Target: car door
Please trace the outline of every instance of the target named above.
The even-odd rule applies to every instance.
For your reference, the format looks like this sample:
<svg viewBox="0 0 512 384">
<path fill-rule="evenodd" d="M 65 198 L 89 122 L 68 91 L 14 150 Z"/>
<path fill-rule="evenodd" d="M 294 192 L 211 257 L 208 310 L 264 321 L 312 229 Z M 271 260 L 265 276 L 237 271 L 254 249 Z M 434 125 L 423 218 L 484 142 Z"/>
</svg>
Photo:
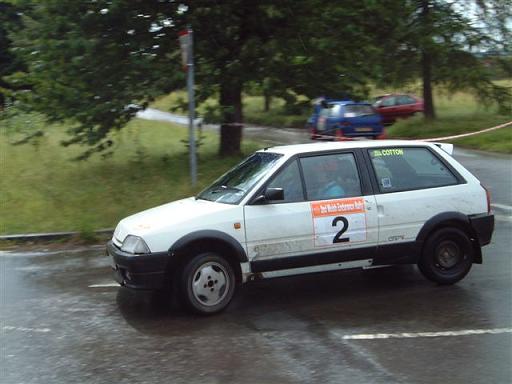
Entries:
<svg viewBox="0 0 512 384">
<path fill-rule="evenodd" d="M 372 258 L 378 240 L 377 219 L 375 198 L 369 190 L 369 181 L 366 173 L 362 181 L 354 152 L 307 155 L 296 158 L 289 162 L 265 187 L 284 188 L 285 200 L 256 205 L 251 203 L 244 207 L 247 253 L 252 264 L 265 263 L 267 270 L 300 267 L 349 260 Z"/>
<path fill-rule="evenodd" d="M 379 105 L 378 107 L 378 111 L 381 115 L 382 116 L 384 121 L 387 122 L 392 122 L 396 118 L 397 108 L 396 101 L 396 97 L 394 96 L 386 96 Z"/>
<path fill-rule="evenodd" d="M 415 100 L 410 97 L 406 95 L 402 95 L 397 97 L 397 105 L 398 103 L 397 112 L 397 117 L 407 117 L 413 114 Z"/>
<path fill-rule="evenodd" d="M 259 260 L 290 255 L 302 252 L 310 248 L 311 238 L 311 220 L 308 214 L 309 210 L 309 205 L 304 196 L 303 186 L 297 158 L 293 160 L 280 169 L 277 175 L 271 179 L 264 188 L 284 188 L 284 200 L 276 201 L 268 201 L 261 203 L 250 203 L 244 207 L 244 213 L 247 253 L 250 260 Z M 256 195 L 263 193 L 262 189 Z"/>
</svg>

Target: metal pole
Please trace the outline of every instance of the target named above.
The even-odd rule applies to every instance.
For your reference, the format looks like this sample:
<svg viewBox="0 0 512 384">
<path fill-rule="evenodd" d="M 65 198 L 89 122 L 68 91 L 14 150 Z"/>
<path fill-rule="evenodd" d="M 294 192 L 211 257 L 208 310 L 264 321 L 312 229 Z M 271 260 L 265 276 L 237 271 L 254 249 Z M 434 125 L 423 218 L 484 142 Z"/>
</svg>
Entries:
<svg viewBox="0 0 512 384">
<path fill-rule="evenodd" d="M 188 26 L 188 40 L 187 79 L 187 85 L 189 104 L 189 145 L 190 165 L 191 183 L 195 187 L 197 180 L 196 147 L 194 125 L 195 111 L 194 88 L 194 71 L 193 48 L 193 30 Z"/>
</svg>

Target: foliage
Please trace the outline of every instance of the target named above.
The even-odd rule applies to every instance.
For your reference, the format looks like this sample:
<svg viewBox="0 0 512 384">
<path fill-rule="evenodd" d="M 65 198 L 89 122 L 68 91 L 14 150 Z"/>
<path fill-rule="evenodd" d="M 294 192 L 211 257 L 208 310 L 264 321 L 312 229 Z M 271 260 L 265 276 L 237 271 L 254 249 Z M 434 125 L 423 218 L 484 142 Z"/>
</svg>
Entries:
<svg viewBox="0 0 512 384">
<path fill-rule="evenodd" d="M 20 70 L 24 70 L 25 68 L 23 64 L 15 55 L 10 52 L 12 42 L 9 36 L 9 32 L 21 28 L 21 20 L 18 12 L 22 9 L 11 2 L 0 1 L 0 110 L 3 106 L 5 97 L 9 89 L 15 86 L 3 80 L 4 76 L 10 75 Z"/>
<path fill-rule="evenodd" d="M 497 86 L 493 81 L 493 76 L 487 69 L 484 61 L 478 59 L 476 52 L 500 52 L 504 55 L 511 55 L 512 33 L 510 29 L 512 10 L 510 0 L 500 0 L 456 2 L 437 0 L 405 0 L 387 3 L 382 12 L 383 20 L 381 32 L 377 40 L 382 49 L 380 84 L 405 84 L 422 77 L 426 114 L 433 118 L 435 114 L 432 98 L 432 85 L 443 86 L 450 92 L 461 90 L 471 92 L 484 103 L 497 102 L 503 110 L 510 108 L 512 96 L 509 88 Z M 506 66 L 501 67 L 511 69 Z"/>
<path fill-rule="evenodd" d="M 81 2 L 69 0 L 25 1 L 24 30 L 15 35 L 15 52 L 27 62 L 29 70 L 25 76 L 18 76 L 17 81 L 31 85 L 35 91 L 16 95 L 55 122 L 70 119 L 79 123 L 70 130 L 71 138 L 66 142 L 92 145 L 95 150 L 109 150 L 113 141 L 107 136 L 111 130 L 119 129 L 156 96 L 185 85 L 176 38 L 178 31 L 189 25 L 194 29 L 197 93 L 199 102 L 214 95 L 218 100 L 221 118 L 226 125 L 221 134 L 221 153 L 237 153 L 241 137 L 235 128 L 243 119 L 241 94 L 247 84 L 264 84 L 273 94 L 288 99 L 289 108 L 297 108 L 294 93 L 313 97 L 322 94 L 364 94 L 366 79 L 370 75 L 375 51 L 367 37 L 378 21 L 374 2 L 347 1 L 342 4 L 325 3 L 317 0 L 301 1 L 283 0 L 277 4 L 270 0 L 250 2 L 240 0 L 227 2 L 154 0 L 138 1 L 121 0 Z"/>
<path fill-rule="evenodd" d="M 24 61 L 28 71 L 9 75 L 9 82 L 33 89 L 17 93 L 16 97 L 54 122 L 71 121 L 67 143 L 90 145 L 83 158 L 97 151 L 111 151 L 114 145 L 112 132 L 118 130 L 158 96 L 183 87 L 185 83 L 177 40 L 177 33 L 190 25 L 193 29 L 198 102 L 217 99 L 204 110 L 222 121 L 220 154 L 238 153 L 240 149 L 241 127 L 244 118 L 242 96 L 243 92 L 262 93 L 269 108 L 271 97 L 285 99 L 284 112 L 302 114 L 307 106 L 297 95 L 313 98 L 318 96 L 366 98 L 372 81 L 403 84 L 423 77 L 427 105 L 431 104 L 431 85 L 441 85 L 450 91 L 461 90 L 472 91 L 485 102 L 496 101 L 504 108 L 510 105 L 510 91 L 494 84 L 488 71 L 474 53 L 478 51 L 510 52 L 510 0 L 463 2 L 436 0 L 397 0 L 385 2 L 353 0 L 334 2 L 311 0 L 212 1 L 208 0 L 105 0 L 85 1 L 63 0 L 18 0 L 15 5 L 23 9 L 22 30 L 10 35 L 13 41 L 11 52 Z M 432 104 L 426 114 L 435 113 Z"/>
<path fill-rule="evenodd" d="M 150 100 L 164 90 L 171 89 L 172 82 L 182 75 L 178 71 L 174 76 L 172 69 L 163 77 L 164 69 L 169 69 L 168 58 L 156 53 L 173 43 L 158 36 L 154 23 L 158 21 L 164 5 L 157 1 L 153 8 L 146 2 L 137 2 L 137 7 L 125 6 L 133 2 L 113 1 L 86 2 L 47 0 L 39 2 L 26 2 L 28 10 L 24 18 L 25 28 L 15 35 L 16 47 L 15 52 L 23 58 L 29 67 L 29 72 L 17 80 L 32 85 L 34 91 L 17 95 L 19 99 L 31 105 L 34 109 L 47 115 L 52 123 L 71 119 L 78 123 L 69 129 L 71 136 L 64 144 L 75 143 L 93 145 L 95 150 L 105 150 L 113 145 L 107 134 L 112 128 L 120 129 Z M 88 150 L 85 155 L 89 155 L 94 151 Z"/>
<path fill-rule="evenodd" d="M 81 153 L 81 148 L 74 146 L 62 148 L 59 143 L 65 136 L 66 127 L 61 124 L 50 125 L 19 112 L 17 118 L 23 120 L 30 119 L 37 129 L 47 133 L 39 139 L 40 145 L 11 146 L 11 142 L 19 139 L 24 134 L 11 131 L 7 136 L 5 122 L 0 120 L 0 197 L 0 234 L 48 231 L 79 231 L 87 235 L 92 229 L 111 228 L 123 217 L 141 210 L 194 194 L 240 160 L 240 157 L 228 157 L 221 159 L 216 156 L 215 147 L 218 143 L 218 136 L 212 133 L 205 132 L 205 145 L 199 148 L 198 173 L 198 184 L 195 189 L 189 185 L 188 155 L 180 140 L 188 136 L 185 128 L 166 123 L 152 122 L 135 119 L 119 132 L 112 133 L 116 148 L 114 155 L 106 159 L 94 156 L 83 162 L 69 161 Z M 245 143 L 244 154 L 258 148 L 252 143 Z"/>
</svg>

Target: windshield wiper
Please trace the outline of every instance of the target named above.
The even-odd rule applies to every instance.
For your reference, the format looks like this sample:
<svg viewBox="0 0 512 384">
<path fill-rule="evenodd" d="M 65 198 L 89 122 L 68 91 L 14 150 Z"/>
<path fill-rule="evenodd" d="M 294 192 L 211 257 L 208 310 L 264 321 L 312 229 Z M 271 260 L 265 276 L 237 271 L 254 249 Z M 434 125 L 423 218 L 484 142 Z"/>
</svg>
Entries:
<svg viewBox="0 0 512 384">
<path fill-rule="evenodd" d="M 212 194 L 213 194 L 230 190 L 232 191 L 241 192 L 245 192 L 245 191 L 239 188 L 225 185 L 221 185 L 221 186 L 214 189 L 209 192 Z"/>
</svg>

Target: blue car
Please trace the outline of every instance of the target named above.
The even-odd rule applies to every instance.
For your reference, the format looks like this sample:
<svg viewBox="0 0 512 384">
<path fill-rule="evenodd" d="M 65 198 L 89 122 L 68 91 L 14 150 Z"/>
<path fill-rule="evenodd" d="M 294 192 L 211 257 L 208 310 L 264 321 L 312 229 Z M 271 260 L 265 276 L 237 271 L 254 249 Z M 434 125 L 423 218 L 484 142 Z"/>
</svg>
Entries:
<svg viewBox="0 0 512 384">
<path fill-rule="evenodd" d="M 315 128 L 321 111 L 326 104 L 324 103 L 345 102 L 350 101 L 352 100 L 342 99 L 344 100 L 338 99 L 327 99 L 323 97 L 318 97 L 320 98 L 317 98 L 312 101 L 313 107 L 313 112 L 311 115 L 308 119 L 306 125 L 306 129 L 309 129 L 310 131 Z"/>
<path fill-rule="evenodd" d="M 321 102 L 318 117 L 313 125 L 311 125 L 311 138 L 314 140 L 339 140 L 350 139 L 356 137 L 369 137 L 375 139 L 384 138 L 384 128 L 380 114 L 375 110 L 371 104 L 363 102 L 346 101 L 331 101 L 325 100 Z"/>
</svg>

